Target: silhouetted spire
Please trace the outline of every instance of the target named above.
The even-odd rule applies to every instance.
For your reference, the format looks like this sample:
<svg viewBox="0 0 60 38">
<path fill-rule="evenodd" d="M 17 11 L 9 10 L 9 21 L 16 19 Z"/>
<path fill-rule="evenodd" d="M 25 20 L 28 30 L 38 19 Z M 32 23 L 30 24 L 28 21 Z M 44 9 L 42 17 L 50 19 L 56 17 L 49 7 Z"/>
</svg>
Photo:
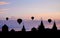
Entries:
<svg viewBox="0 0 60 38">
<path fill-rule="evenodd" d="M 41 22 L 41 26 L 44 27 L 43 22 L 42 20 Z"/>
<path fill-rule="evenodd" d="M 43 21 L 41 19 L 41 23 L 38 28 L 38 31 L 43 31 L 45 29 L 44 26 Z"/>
<path fill-rule="evenodd" d="M 36 32 L 37 30 L 34 26 L 31 30 L 32 32 Z"/>
<path fill-rule="evenodd" d="M 8 27 L 5 23 L 3 27 L 2 25 L 2 32 L 8 32 Z"/>
<path fill-rule="evenodd" d="M 54 20 L 53 28 L 51 29 L 56 30 L 57 30 L 56 24 Z"/>
<path fill-rule="evenodd" d="M 25 32 L 26 30 L 23 24 L 22 32 Z"/>
</svg>

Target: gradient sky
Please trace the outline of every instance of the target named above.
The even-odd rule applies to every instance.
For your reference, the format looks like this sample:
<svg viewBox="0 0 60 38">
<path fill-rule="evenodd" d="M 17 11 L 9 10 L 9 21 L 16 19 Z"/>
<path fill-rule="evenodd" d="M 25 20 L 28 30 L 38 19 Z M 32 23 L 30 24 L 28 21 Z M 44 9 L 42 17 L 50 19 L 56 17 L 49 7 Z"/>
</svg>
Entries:
<svg viewBox="0 0 60 38">
<path fill-rule="evenodd" d="M 52 18 L 56 20 L 60 20 L 60 0 L 0 0 L 0 18 L 5 17 L 7 17 L 16 18 L 14 17 L 19 18 L 28 19 L 32 16 L 33 16 L 37 19 L 40 19 L 42 17 L 45 19 Z"/>
</svg>

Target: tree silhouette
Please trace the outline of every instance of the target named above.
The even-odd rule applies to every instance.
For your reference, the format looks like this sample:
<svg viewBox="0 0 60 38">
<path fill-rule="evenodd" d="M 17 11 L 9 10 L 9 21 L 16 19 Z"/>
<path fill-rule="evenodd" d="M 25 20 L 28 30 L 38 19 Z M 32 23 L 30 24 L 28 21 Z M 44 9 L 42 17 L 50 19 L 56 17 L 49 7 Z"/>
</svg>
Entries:
<svg viewBox="0 0 60 38">
<path fill-rule="evenodd" d="M 15 32 L 15 30 L 13 29 L 9 32 Z"/>
<path fill-rule="evenodd" d="M 8 27 L 5 23 L 3 27 L 2 25 L 2 32 L 8 32 Z"/>
<path fill-rule="evenodd" d="M 22 23 L 22 19 L 17 19 L 17 21 L 20 25 Z"/>
<path fill-rule="evenodd" d="M 37 30 L 34 26 L 31 30 L 33 32 L 37 32 Z"/>
</svg>

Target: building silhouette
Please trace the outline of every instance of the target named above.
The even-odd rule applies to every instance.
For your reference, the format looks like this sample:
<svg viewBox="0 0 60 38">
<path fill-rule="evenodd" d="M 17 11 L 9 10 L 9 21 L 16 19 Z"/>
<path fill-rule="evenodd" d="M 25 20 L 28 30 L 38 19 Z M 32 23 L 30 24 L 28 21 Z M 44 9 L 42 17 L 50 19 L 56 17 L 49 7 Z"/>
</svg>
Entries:
<svg viewBox="0 0 60 38">
<path fill-rule="evenodd" d="M 57 29 L 55 21 L 54 22 L 52 29 L 53 31 L 57 31 Z"/>
<path fill-rule="evenodd" d="M 25 26 L 23 24 L 23 27 L 21 31 L 24 32 L 26 32 Z"/>
<path fill-rule="evenodd" d="M 2 32 L 8 32 L 8 27 L 5 23 L 2 27 Z"/>
<path fill-rule="evenodd" d="M 41 19 L 41 23 L 38 28 L 38 32 L 44 31 L 45 30 L 44 25 L 42 20 Z"/>
</svg>

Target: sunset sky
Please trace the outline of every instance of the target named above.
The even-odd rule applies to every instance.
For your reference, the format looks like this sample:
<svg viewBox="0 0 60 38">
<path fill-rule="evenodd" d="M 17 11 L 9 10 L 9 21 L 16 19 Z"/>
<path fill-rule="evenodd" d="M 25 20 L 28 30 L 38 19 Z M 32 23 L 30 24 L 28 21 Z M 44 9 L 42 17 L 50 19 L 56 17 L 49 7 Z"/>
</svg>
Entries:
<svg viewBox="0 0 60 38">
<path fill-rule="evenodd" d="M 59 20 L 60 18 L 60 0 L 0 0 L 0 18 L 6 17 L 17 18 L 30 19 L 31 16 L 34 16 L 36 19 L 40 19 L 41 17 L 45 19 L 51 18 L 55 20 Z"/>
</svg>

